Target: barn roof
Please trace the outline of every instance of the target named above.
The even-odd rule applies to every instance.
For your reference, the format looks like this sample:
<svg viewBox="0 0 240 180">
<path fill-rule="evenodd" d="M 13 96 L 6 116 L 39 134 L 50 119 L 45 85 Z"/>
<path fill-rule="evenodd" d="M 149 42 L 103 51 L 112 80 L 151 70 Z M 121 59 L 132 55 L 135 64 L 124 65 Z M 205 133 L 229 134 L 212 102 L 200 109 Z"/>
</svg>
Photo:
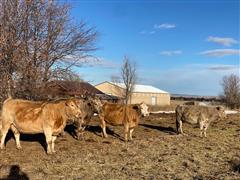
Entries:
<svg viewBox="0 0 240 180">
<path fill-rule="evenodd" d="M 43 94 L 47 95 L 51 97 L 59 97 L 78 96 L 97 96 L 101 99 L 106 100 L 118 100 L 121 98 L 112 95 L 108 95 L 102 92 L 93 86 L 89 83 L 85 82 L 73 81 L 69 81 L 55 80 L 47 83 L 45 87 L 44 86 Z"/>
<path fill-rule="evenodd" d="M 84 95 L 88 95 L 105 94 L 90 84 L 86 82 L 72 81 L 64 81 L 56 80 L 48 83 L 46 85 L 45 90 L 44 88 L 45 93 L 53 95 L 58 95 L 62 96 L 66 95 L 71 96 L 77 95 L 78 96 Z"/>
<path fill-rule="evenodd" d="M 162 90 L 150 85 L 144 85 L 136 84 L 134 87 L 133 92 L 146 93 L 157 93 L 166 94 L 170 94 L 167 92 Z M 107 82 L 113 84 L 124 89 L 125 88 L 125 84 L 123 83 Z"/>
</svg>

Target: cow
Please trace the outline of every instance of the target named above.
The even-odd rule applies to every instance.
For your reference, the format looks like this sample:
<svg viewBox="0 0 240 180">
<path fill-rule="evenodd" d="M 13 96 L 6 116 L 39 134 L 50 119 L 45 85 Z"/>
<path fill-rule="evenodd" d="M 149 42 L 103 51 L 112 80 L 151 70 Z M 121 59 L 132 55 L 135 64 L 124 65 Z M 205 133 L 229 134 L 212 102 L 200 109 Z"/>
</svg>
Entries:
<svg viewBox="0 0 240 180">
<path fill-rule="evenodd" d="M 146 116 L 148 114 L 147 107 L 145 103 L 129 105 L 116 104 L 112 103 L 104 103 L 102 107 L 102 111 L 99 115 L 100 124 L 102 129 L 103 137 L 107 138 L 108 137 L 106 131 L 106 123 L 116 126 L 117 125 L 123 125 L 124 127 L 124 140 L 127 141 L 129 136 L 129 140 L 132 140 L 132 134 L 134 130 L 134 128 L 138 125 L 140 117 L 142 116 Z"/>
<path fill-rule="evenodd" d="M 65 126 L 68 119 L 73 119 L 80 118 L 82 113 L 79 107 L 80 101 L 74 98 L 56 100 L 54 101 L 38 102 L 19 99 L 10 99 L 5 100 L 2 107 L 2 111 L 1 115 L 2 123 L 1 133 L 2 133 L 0 149 L 5 149 L 5 142 L 6 134 L 10 128 L 13 132 L 15 137 L 17 149 L 21 149 L 20 140 L 20 133 L 31 134 L 44 133 L 47 144 L 47 153 L 50 154 L 55 153 L 54 144 L 58 134 L 63 130 Z"/>
<path fill-rule="evenodd" d="M 88 125 L 90 121 L 95 114 L 100 114 L 102 109 L 102 103 L 100 99 L 98 98 L 94 98 L 88 97 L 90 98 L 86 98 L 80 106 L 81 112 L 82 110 L 82 115 L 80 119 L 78 120 L 77 125 L 77 131 L 75 132 L 77 136 L 77 140 L 78 138 L 79 140 L 81 135 L 83 138 L 83 132 Z"/>
<path fill-rule="evenodd" d="M 185 122 L 192 124 L 198 124 L 200 128 L 200 136 L 202 137 L 203 133 L 205 138 L 206 137 L 207 137 L 206 133 L 207 129 L 212 121 L 221 119 L 226 118 L 225 111 L 224 113 L 224 108 L 221 106 L 205 106 L 187 105 L 178 105 L 175 110 L 176 114 L 176 129 L 177 133 L 184 134 L 182 128 L 182 123 Z"/>
</svg>

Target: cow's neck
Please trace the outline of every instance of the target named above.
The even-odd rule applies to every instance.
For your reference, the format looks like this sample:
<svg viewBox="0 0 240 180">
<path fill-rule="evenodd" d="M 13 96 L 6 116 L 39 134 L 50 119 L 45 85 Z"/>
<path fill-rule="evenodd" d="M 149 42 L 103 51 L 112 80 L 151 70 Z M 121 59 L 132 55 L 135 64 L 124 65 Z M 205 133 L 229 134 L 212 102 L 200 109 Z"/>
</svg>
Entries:
<svg viewBox="0 0 240 180">
<path fill-rule="evenodd" d="M 60 101 L 59 103 L 55 104 L 58 110 L 58 112 L 57 116 L 61 116 L 65 122 L 68 118 L 67 115 L 67 113 L 65 105 L 65 101 Z"/>
</svg>

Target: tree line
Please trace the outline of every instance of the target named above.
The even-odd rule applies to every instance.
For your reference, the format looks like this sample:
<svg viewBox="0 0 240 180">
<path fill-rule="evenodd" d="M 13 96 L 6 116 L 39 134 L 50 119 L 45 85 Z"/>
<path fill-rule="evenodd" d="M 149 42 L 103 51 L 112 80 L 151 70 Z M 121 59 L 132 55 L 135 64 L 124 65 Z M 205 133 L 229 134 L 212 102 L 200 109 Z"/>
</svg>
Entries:
<svg viewBox="0 0 240 180">
<path fill-rule="evenodd" d="M 81 59 L 90 55 L 90 53 L 96 49 L 96 41 L 98 37 L 98 33 L 94 27 L 90 27 L 83 20 L 79 23 L 74 22 L 70 15 L 70 11 L 71 7 L 66 3 L 49 0 L 1 0 L 0 3 L 0 84 L 1 82 L 0 91 L 1 101 L 6 98 L 8 94 L 10 94 L 15 97 L 31 99 L 39 99 L 41 90 L 49 80 L 67 77 L 73 78 L 77 76 L 72 71 L 72 66 L 81 66 Z"/>
</svg>

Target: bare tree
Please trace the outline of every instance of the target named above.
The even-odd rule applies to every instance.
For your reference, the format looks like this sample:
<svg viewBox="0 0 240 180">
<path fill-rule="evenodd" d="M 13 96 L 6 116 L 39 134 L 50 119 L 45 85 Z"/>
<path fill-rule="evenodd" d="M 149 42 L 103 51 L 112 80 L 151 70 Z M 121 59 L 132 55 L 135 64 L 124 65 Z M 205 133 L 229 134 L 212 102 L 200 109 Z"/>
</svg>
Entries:
<svg viewBox="0 0 240 180">
<path fill-rule="evenodd" d="M 88 27 L 86 23 L 82 21 L 78 24 L 74 23 L 69 14 L 70 10 L 70 6 L 65 3 L 53 0 L 0 0 L 0 67 L 1 95 L 4 97 L 7 93 L 11 93 L 21 97 L 33 97 L 39 87 L 43 85 L 52 78 L 52 75 L 60 74 L 65 70 L 65 72 L 71 71 L 71 67 L 81 64 L 80 60 L 89 56 L 89 53 L 96 49 L 95 45 L 98 34 L 94 27 Z M 79 57 L 77 58 L 68 58 L 70 57 Z M 60 71 L 59 74 L 55 72 Z"/>
<path fill-rule="evenodd" d="M 71 70 L 67 69 L 54 69 L 51 73 L 51 75 L 52 79 L 50 80 L 55 80 L 70 81 L 75 82 L 73 81 L 83 82 L 83 78 L 82 80 L 79 75 L 75 72 Z"/>
<path fill-rule="evenodd" d="M 131 95 L 133 90 L 136 83 L 137 78 L 136 69 L 136 64 L 132 61 L 131 61 L 129 57 L 125 56 L 124 55 L 123 64 L 121 68 L 121 77 L 123 81 L 125 89 L 124 90 L 124 95 L 125 103 L 128 104 L 131 99 Z"/>
<path fill-rule="evenodd" d="M 222 80 L 221 84 L 223 88 L 223 98 L 227 105 L 231 108 L 236 108 L 240 107 L 240 79 L 238 75 L 232 74 L 228 76 L 224 76 Z"/>
</svg>

